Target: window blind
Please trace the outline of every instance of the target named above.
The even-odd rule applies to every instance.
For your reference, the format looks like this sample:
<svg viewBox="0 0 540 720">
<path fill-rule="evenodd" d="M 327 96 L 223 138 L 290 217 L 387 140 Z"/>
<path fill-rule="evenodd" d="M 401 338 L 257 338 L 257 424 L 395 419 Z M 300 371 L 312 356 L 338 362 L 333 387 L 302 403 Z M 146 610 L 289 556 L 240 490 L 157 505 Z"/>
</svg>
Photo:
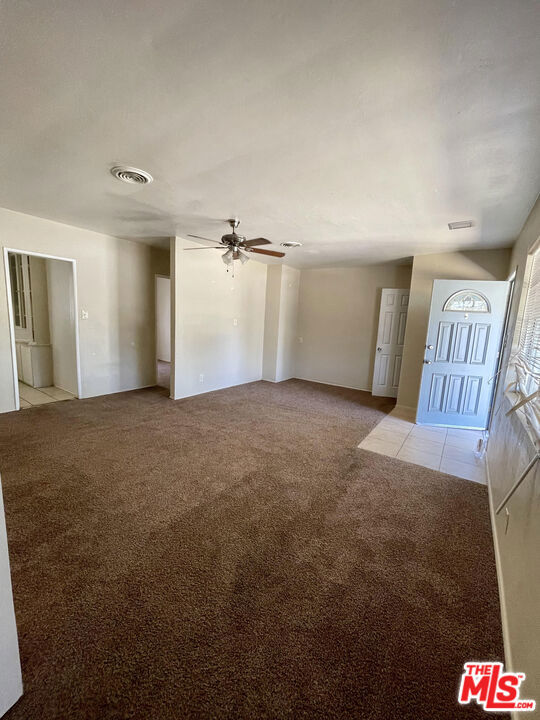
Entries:
<svg viewBox="0 0 540 720">
<path fill-rule="evenodd" d="M 527 280 L 523 291 L 526 295 L 524 306 L 516 329 L 515 338 L 517 338 L 511 363 L 511 369 L 514 373 L 513 382 L 518 399 L 516 405 L 522 408 L 527 420 L 537 437 L 540 438 L 540 284 L 540 251 L 537 250 L 532 257 Z"/>
</svg>

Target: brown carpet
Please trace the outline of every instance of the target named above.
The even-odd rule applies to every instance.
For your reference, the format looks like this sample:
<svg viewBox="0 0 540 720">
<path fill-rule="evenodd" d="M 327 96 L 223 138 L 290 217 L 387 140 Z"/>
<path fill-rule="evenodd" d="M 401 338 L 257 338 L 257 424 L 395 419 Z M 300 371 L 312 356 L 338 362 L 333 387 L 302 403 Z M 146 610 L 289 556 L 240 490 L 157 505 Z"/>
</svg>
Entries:
<svg viewBox="0 0 540 720">
<path fill-rule="evenodd" d="M 7 715 L 8 720 L 140 718 L 146 720 L 192 718 L 336 718 L 440 720 L 486 716 L 478 707 L 460 708 L 455 698 L 462 665 L 466 660 L 502 659 L 501 632 L 486 487 L 355 448 L 358 443 L 393 405 L 364 393 L 297 381 L 277 385 L 261 382 L 174 402 L 155 389 L 42 406 L 0 417 L 1 461 L 25 689 L 25 696 Z"/>
</svg>

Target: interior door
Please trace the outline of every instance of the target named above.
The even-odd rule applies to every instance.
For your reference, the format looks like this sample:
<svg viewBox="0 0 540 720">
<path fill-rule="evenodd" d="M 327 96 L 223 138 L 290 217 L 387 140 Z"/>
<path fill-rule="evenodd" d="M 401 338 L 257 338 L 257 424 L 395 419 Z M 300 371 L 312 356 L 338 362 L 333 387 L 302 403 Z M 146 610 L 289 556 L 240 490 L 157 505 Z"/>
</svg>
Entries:
<svg viewBox="0 0 540 720">
<path fill-rule="evenodd" d="M 381 301 L 372 387 L 372 394 L 378 396 L 397 397 L 399 384 L 409 297 L 409 289 L 382 289 Z"/>
<path fill-rule="evenodd" d="M 22 693 L 22 684 L 16 625 L 13 604 L 9 564 L 8 552 L 1 487 L 0 484 L 0 717 L 18 700 Z"/>
<path fill-rule="evenodd" d="M 509 289 L 509 283 L 500 281 L 434 280 L 416 423 L 478 429 L 485 429 L 488 423 L 492 397 L 495 384 L 493 378 L 497 368 Z"/>
</svg>

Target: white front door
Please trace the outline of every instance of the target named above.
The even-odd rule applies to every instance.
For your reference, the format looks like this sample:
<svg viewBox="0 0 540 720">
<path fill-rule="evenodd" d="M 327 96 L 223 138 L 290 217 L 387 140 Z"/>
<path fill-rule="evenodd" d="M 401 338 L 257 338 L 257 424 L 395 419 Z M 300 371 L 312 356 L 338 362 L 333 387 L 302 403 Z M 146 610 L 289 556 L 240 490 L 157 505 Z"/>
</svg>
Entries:
<svg viewBox="0 0 540 720">
<path fill-rule="evenodd" d="M 427 337 L 425 346 L 424 361 L 416 422 L 420 424 L 426 424 L 479 429 L 485 429 L 488 423 L 504 324 L 509 288 L 510 283 L 498 281 L 434 280 Z"/>
<path fill-rule="evenodd" d="M 12 595 L 6 531 L 2 495 L 0 484 L 0 717 L 18 700 L 22 693 L 22 683 L 17 634 Z"/>
<path fill-rule="evenodd" d="M 397 397 L 401 367 L 409 298 L 409 289 L 383 289 L 382 292 L 374 367 L 372 390 L 372 395 L 391 397 Z"/>
</svg>

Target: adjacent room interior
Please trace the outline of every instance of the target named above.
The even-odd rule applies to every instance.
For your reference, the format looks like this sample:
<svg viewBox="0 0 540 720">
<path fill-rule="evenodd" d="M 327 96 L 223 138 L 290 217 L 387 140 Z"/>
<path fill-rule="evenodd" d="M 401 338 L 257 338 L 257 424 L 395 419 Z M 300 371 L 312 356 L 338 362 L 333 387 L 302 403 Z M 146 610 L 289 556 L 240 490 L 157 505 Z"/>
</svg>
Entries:
<svg viewBox="0 0 540 720">
<path fill-rule="evenodd" d="M 14 381 L 16 385 L 16 400 L 20 409 L 79 397 L 79 383 L 77 316 L 74 265 L 69 261 L 38 255 L 7 251 L 6 271 L 8 278 L 7 284 L 9 288 L 8 302 L 11 337 L 11 348 L 14 359 Z"/>
<path fill-rule="evenodd" d="M 0 6 L 2 182 L 0 200 L 0 713 L 5 720 L 153 718 L 361 718 L 367 720 L 455 720 L 462 717 L 535 717 L 540 699 L 540 389 L 540 145 L 536 132 L 540 110 L 540 6 L 535 0 L 386 3 L 261 2 L 96 3 Z M 475 661 L 519 675 L 513 701 L 464 682 L 464 664 Z"/>
<path fill-rule="evenodd" d="M 155 297 L 156 329 L 156 385 L 170 391 L 171 357 L 171 288 L 170 277 L 156 274 L 155 279 L 156 284 Z"/>
</svg>

